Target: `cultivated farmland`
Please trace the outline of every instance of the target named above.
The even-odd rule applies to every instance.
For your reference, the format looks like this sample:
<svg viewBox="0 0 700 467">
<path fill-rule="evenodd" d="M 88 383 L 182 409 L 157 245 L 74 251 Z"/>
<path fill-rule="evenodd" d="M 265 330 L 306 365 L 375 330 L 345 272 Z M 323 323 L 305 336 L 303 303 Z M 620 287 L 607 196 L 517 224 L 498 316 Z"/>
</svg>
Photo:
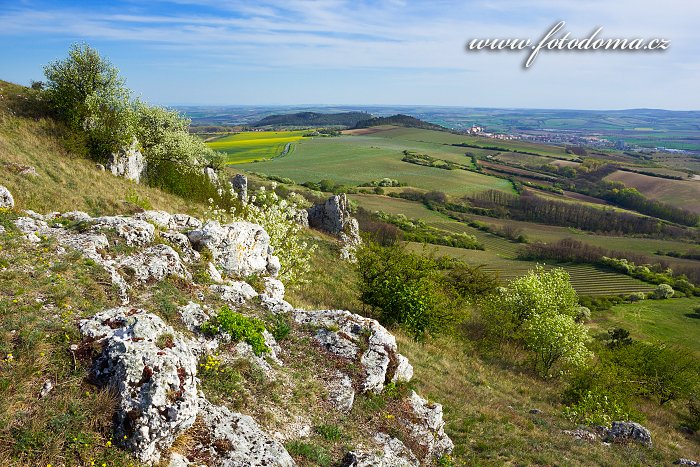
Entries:
<svg viewBox="0 0 700 467">
<path fill-rule="evenodd" d="M 617 171 L 606 177 L 607 180 L 620 182 L 628 187 L 635 188 L 647 197 L 671 204 L 700 214 L 700 180 L 673 180 L 636 173 L 623 171 Z"/>
<path fill-rule="evenodd" d="M 226 164 L 238 164 L 266 160 L 290 153 L 294 150 L 294 143 L 302 139 L 305 131 L 252 131 L 248 132 L 242 132 L 224 136 L 207 143 L 212 149 L 226 153 Z"/>
</svg>

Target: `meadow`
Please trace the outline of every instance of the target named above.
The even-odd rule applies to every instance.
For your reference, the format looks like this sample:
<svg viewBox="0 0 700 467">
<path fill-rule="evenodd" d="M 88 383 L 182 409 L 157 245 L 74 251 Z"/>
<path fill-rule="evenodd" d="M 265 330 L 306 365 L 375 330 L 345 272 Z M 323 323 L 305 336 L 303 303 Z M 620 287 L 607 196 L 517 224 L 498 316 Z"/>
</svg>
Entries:
<svg viewBox="0 0 700 467">
<path fill-rule="evenodd" d="M 457 161 L 463 164 L 471 164 L 470 158 L 466 157 L 464 148 L 455 147 L 443 142 L 443 138 L 458 136 L 436 132 L 401 128 L 362 136 L 356 135 L 344 135 L 339 137 L 304 139 L 295 143 L 295 150 L 288 156 L 254 164 L 254 171 L 267 174 L 287 177 L 299 183 L 329 179 L 341 184 L 355 186 L 386 177 L 391 178 L 412 187 L 428 190 L 439 190 L 453 195 L 457 195 L 495 189 L 513 193 L 512 184 L 507 180 L 462 170 L 449 170 L 420 166 L 401 161 L 404 149 L 427 154 L 433 157 Z M 236 168 L 253 170 L 251 166 L 240 164 Z"/>
<path fill-rule="evenodd" d="M 655 342 L 660 341 L 687 348 L 700 356 L 700 341 L 696 338 L 700 333 L 700 317 L 693 314 L 693 309 L 700 305 L 700 299 L 695 298 L 674 298 L 666 300 L 649 300 L 633 303 L 617 305 L 608 311 L 594 314 L 593 325 L 602 330 L 620 326 L 630 331 L 632 338 Z"/>
<path fill-rule="evenodd" d="M 308 131 L 246 131 L 223 136 L 208 142 L 208 146 L 215 150 L 226 154 L 226 164 L 239 164 L 267 160 L 280 156 L 286 149 L 288 154 L 294 151 L 294 144 L 303 138 L 303 134 Z"/>
</svg>

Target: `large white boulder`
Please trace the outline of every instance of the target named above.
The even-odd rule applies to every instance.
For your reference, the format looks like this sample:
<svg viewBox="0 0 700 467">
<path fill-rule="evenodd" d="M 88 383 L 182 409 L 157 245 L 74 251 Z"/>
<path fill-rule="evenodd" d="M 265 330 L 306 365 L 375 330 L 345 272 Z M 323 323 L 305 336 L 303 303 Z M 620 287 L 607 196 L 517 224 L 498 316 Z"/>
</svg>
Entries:
<svg viewBox="0 0 700 467">
<path fill-rule="evenodd" d="M 157 316 L 128 306 L 106 310 L 80 322 L 80 330 L 83 336 L 104 343 L 104 349 L 93 365 L 93 375 L 99 383 L 111 387 L 118 396 L 118 407 L 115 416 L 117 439 L 122 440 L 125 446 L 134 452 L 141 462 L 155 462 L 159 460 L 161 452 L 169 449 L 177 436 L 194 424 L 199 408 L 196 383 L 196 369 L 197 361 L 186 340 Z"/>
<path fill-rule="evenodd" d="M 272 249 L 270 245 L 270 238 L 266 231 L 259 225 L 244 221 L 235 222 L 223 225 L 216 221 L 208 221 L 202 228 L 188 232 L 188 236 L 195 249 L 199 250 L 206 248 L 210 251 L 215 262 L 226 274 L 236 277 L 245 277 L 250 275 L 273 274 L 277 273 L 279 261 L 272 254 Z"/>
<path fill-rule="evenodd" d="M 12 195 L 10 191 L 5 187 L 0 185 L 0 209 L 10 209 L 14 208 L 15 203 Z"/>
</svg>

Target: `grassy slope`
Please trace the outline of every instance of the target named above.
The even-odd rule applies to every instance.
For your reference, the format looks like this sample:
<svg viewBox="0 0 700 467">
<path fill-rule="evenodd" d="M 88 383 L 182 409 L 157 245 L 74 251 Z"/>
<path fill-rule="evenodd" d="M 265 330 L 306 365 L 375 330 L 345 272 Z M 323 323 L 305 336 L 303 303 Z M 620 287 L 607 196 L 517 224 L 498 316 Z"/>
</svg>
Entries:
<svg viewBox="0 0 700 467">
<path fill-rule="evenodd" d="M 24 93 L 24 88 L 4 82 L 0 82 L 0 169 L 0 181 L 13 193 L 18 209 L 30 209 L 42 213 L 57 211 L 82 210 L 94 215 L 129 211 L 139 207 L 133 202 L 158 209 L 164 209 L 174 212 L 188 212 L 202 210 L 181 198 L 114 176 L 110 173 L 97 170 L 94 162 L 76 156 L 66 151 L 61 143 L 62 127 L 49 118 L 31 119 L 12 115 L 4 103 Z M 34 166 L 39 177 L 24 176 L 17 173 L 17 166 Z"/>
<path fill-rule="evenodd" d="M 685 209 L 698 213 L 700 213 L 700 203 L 697 202 L 700 197 L 700 180 L 675 180 L 667 179 L 636 173 L 620 171 L 616 171 L 605 178 L 607 180 L 620 182 L 629 187 L 638 189 L 641 193 L 650 198 L 655 199 Z"/>
<path fill-rule="evenodd" d="M 398 129 L 364 136 L 354 136 L 348 135 L 332 138 L 317 138 L 299 141 L 293 154 L 270 161 L 240 165 L 236 167 L 274 175 L 289 177 L 297 182 L 314 181 L 330 179 L 342 184 L 357 185 L 386 177 L 396 179 L 411 186 L 428 190 L 439 190 L 454 194 L 471 193 L 491 189 L 498 189 L 511 192 L 512 188 L 508 181 L 475 173 L 459 170 L 446 170 L 415 165 L 400 161 L 406 149 L 428 154 L 434 157 L 457 160 L 462 163 L 471 163 L 461 149 L 445 145 L 438 141 L 423 142 L 410 140 L 403 137 L 389 137 L 385 135 Z M 429 135 L 435 133 L 422 130 Z"/>
<path fill-rule="evenodd" d="M 557 380 L 546 381 L 534 376 L 526 365 L 522 364 L 523 358 L 521 351 L 507 347 L 499 350 L 497 357 L 479 349 L 477 343 L 464 336 L 457 338 L 439 337 L 418 344 L 397 329 L 391 329 L 397 337 L 400 351 L 409 358 L 416 371 L 412 385 L 425 397 L 443 404 L 447 432 L 455 443 L 454 460 L 456 465 L 667 465 L 679 457 L 700 458 L 700 435 L 687 436 L 675 429 L 677 408 L 660 409 L 657 405 L 641 403 L 639 408 L 648 416 L 645 424 L 653 433 L 655 446 L 653 450 L 637 446 L 611 446 L 575 440 L 561 432 L 577 428 L 562 415 L 561 394 L 563 383 Z M 358 313 L 363 311 L 354 291 L 355 279 L 351 265 L 337 261 L 332 248 L 324 242 L 320 253 L 314 259 L 314 270 L 323 271 L 322 278 L 313 276 L 314 286 L 289 291 L 287 298 L 296 306 L 320 306 L 349 309 Z M 529 410 L 535 408 L 541 410 L 541 414 L 530 414 Z"/>
<path fill-rule="evenodd" d="M 693 313 L 693 309 L 700 305 L 700 298 L 694 297 L 692 298 L 675 298 L 667 300 L 647 300 L 639 302 L 614 306 L 611 311 L 596 314 L 594 322 L 602 330 L 620 326 L 629 330 L 634 338 L 650 341 L 660 341 L 686 347 L 700 356 L 700 341 L 698 337 L 700 333 L 700 319 Z"/>
<path fill-rule="evenodd" d="M 378 195 L 352 195 L 351 199 L 356 201 L 359 205 L 370 210 L 381 210 L 393 214 L 403 213 L 408 216 L 422 219 L 430 225 L 445 230 L 473 235 L 485 246 L 485 251 L 471 250 L 440 246 L 434 248 L 441 254 L 461 258 L 472 264 L 485 264 L 484 269 L 499 274 L 502 279 L 510 279 L 523 274 L 535 266 L 535 262 L 514 260 L 519 245 L 492 234 L 484 232 L 430 210 L 420 203 Z M 618 273 L 603 271 L 589 265 L 563 265 L 571 275 L 573 284 L 579 293 L 587 295 L 627 293 L 637 291 L 650 291 L 653 287 L 638 280 Z M 579 233 L 578 235 L 564 228 L 552 232 L 546 231 L 550 227 L 543 226 L 543 232 L 547 232 L 547 239 L 538 234 L 526 231 L 529 238 L 547 241 L 554 241 L 560 238 L 573 237 L 592 243 L 600 242 L 602 244 L 610 238 Z M 498 219 L 482 218 L 483 222 L 499 225 Z M 626 238 L 620 238 L 620 242 L 637 240 Z"/>
</svg>

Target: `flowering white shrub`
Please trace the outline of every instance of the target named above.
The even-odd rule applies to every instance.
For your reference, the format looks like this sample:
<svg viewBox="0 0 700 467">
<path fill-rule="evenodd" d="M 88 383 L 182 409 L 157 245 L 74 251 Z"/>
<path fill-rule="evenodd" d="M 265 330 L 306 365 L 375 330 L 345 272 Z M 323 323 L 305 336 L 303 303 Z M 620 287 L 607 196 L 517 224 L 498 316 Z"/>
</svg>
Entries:
<svg viewBox="0 0 700 467">
<path fill-rule="evenodd" d="M 571 316 L 550 312 L 540 314 L 534 314 L 523 323 L 523 336 L 526 347 L 533 353 L 533 362 L 536 370 L 543 376 L 551 376 L 551 370 L 555 363 L 559 363 L 567 367 L 583 367 L 592 355 L 585 345 L 589 338 L 585 326 L 575 322 Z"/>
<path fill-rule="evenodd" d="M 287 199 L 282 199 L 275 193 L 273 184 L 273 190 L 267 190 L 264 186 L 259 188 L 249 199 L 247 204 L 238 210 L 233 207 L 228 210 L 214 207 L 211 199 L 209 210 L 205 213 L 205 217 L 218 221 L 223 224 L 238 220 L 243 220 L 261 225 L 266 230 L 270 237 L 270 242 L 274 249 L 274 254 L 279 258 L 281 266 L 278 278 L 288 285 L 305 282 L 305 277 L 311 268 L 310 257 L 317 246 L 309 244 L 302 239 L 302 226 L 295 221 L 301 202 L 297 205 L 297 200 L 303 200 L 302 196 L 291 196 Z"/>
</svg>

